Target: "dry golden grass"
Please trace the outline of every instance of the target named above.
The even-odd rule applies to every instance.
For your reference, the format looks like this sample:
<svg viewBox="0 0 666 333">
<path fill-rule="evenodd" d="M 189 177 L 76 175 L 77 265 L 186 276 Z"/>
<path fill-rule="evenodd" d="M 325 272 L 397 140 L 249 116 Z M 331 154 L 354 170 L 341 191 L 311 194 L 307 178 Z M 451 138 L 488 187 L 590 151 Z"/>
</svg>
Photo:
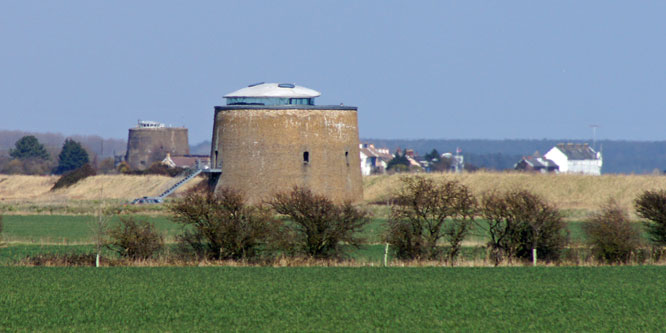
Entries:
<svg viewBox="0 0 666 333">
<path fill-rule="evenodd" d="M 477 195 L 492 190 L 505 190 L 519 188 L 529 190 L 541 195 L 550 202 L 555 204 L 561 209 L 572 211 L 594 211 L 604 202 L 610 198 L 614 198 L 623 206 L 633 211 L 633 200 L 644 190 L 666 189 L 666 177 L 655 175 L 607 175 L 597 176 L 550 174 L 538 174 L 511 172 L 478 172 L 458 174 L 428 174 L 424 176 L 439 180 L 456 180 L 468 186 Z M 364 201 L 375 203 L 387 201 L 400 185 L 400 178 L 405 175 L 391 175 L 369 176 L 364 178 Z"/>
<path fill-rule="evenodd" d="M 164 176 L 149 175 L 145 176 L 127 175 L 100 175 L 87 178 L 70 187 L 50 192 L 51 188 L 58 178 L 57 176 L 34 176 L 12 175 L 0 175 L 0 199 L 4 202 L 23 202 L 42 203 L 67 202 L 81 200 L 114 199 L 129 200 L 145 196 L 156 196 L 181 179 Z M 177 193 L 184 191 L 195 185 L 197 181 L 193 180 L 178 189 Z"/>
<path fill-rule="evenodd" d="M 0 199 L 5 200 L 29 200 L 34 199 L 48 195 L 50 188 L 54 185 L 58 178 L 57 176 L 35 176 L 13 175 L 0 175 Z"/>
<path fill-rule="evenodd" d="M 543 196 L 561 209 L 569 211 L 569 215 L 576 215 L 576 212 L 587 212 L 596 210 L 599 205 L 610 198 L 614 198 L 625 207 L 631 209 L 635 197 L 644 190 L 653 189 L 666 189 L 666 177 L 653 175 L 606 175 L 598 176 L 510 173 L 479 172 L 458 174 L 427 174 L 426 177 L 444 180 L 456 180 L 470 187 L 475 194 L 479 195 L 490 190 L 504 190 L 516 188 L 528 189 Z M 122 201 L 144 196 L 157 196 L 179 179 L 165 176 L 103 175 L 90 177 L 70 187 L 51 192 L 51 188 L 58 178 L 57 176 L 40 176 L 0 175 L 0 203 L 27 203 L 37 205 L 46 205 L 65 206 L 98 199 Z M 364 177 L 364 202 L 369 203 L 379 203 L 387 201 L 400 185 L 400 178 L 405 175 L 382 175 Z M 179 189 L 177 193 L 193 187 L 198 181 L 194 180 Z"/>
</svg>

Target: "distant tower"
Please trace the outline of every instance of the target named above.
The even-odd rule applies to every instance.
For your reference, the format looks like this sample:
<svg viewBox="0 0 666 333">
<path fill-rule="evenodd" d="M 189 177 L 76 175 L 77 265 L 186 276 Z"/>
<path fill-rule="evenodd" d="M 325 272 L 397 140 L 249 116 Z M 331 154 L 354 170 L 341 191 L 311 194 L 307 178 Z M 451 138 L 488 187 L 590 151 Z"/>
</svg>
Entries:
<svg viewBox="0 0 666 333">
<path fill-rule="evenodd" d="M 215 107 L 215 113 L 211 152 L 211 168 L 221 171 L 216 187 L 232 187 L 243 191 L 252 203 L 270 198 L 276 192 L 289 190 L 296 185 L 310 188 L 313 192 L 326 195 L 336 201 L 358 201 L 362 199 L 362 184 L 356 107 L 346 106 L 314 106 L 314 99 L 321 94 L 311 89 L 291 84 L 258 83 L 226 95 L 227 105 Z"/>
<path fill-rule="evenodd" d="M 169 152 L 172 155 L 189 155 L 188 130 L 182 127 L 168 127 L 161 123 L 153 121 L 139 121 L 137 127 L 129 129 L 126 155 L 125 159 L 132 169 L 141 170 L 148 168 L 155 162 L 162 161 Z"/>
</svg>

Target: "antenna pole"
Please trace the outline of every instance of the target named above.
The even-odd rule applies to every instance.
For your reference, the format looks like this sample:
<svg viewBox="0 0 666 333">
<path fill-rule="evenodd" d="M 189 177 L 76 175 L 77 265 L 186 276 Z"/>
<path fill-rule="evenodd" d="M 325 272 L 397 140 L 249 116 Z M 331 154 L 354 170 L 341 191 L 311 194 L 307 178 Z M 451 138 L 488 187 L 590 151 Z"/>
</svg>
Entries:
<svg viewBox="0 0 666 333">
<path fill-rule="evenodd" d="M 593 131 L 593 144 L 592 146 L 595 151 L 596 151 L 596 136 L 597 128 L 599 128 L 599 125 L 592 124 L 588 126 L 591 127 Z"/>
</svg>

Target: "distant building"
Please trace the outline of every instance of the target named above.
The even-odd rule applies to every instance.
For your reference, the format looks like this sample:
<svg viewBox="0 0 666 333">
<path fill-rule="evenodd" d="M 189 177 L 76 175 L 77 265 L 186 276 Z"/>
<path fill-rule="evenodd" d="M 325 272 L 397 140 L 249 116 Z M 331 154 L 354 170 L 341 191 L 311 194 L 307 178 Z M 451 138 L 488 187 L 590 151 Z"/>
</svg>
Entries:
<svg viewBox="0 0 666 333">
<path fill-rule="evenodd" d="M 418 157 L 413 149 L 405 149 L 405 156 L 411 165 L 409 166 L 410 170 L 421 171 L 422 171 L 423 168 L 421 164 L 418 160 Z"/>
<path fill-rule="evenodd" d="M 602 159 L 601 152 L 596 152 L 587 144 L 577 144 L 569 143 L 565 144 L 561 143 L 549 150 L 544 156 L 547 159 L 551 160 L 559 166 L 559 172 L 562 173 L 585 174 L 590 175 L 601 175 Z"/>
<path fill-rule="evenodd" d="M 153 163 L 162 161 L 169 152 L 172 155 L 189 155 L 188 130 L 182 127 L 168 127 L 161 123 L 153 121 L 139 121 L 136 127 L 129 129 L 125 160 L 133 170 L 143 170 L 149 168 Z"/>
<path fill-rule="evenodd" d="M 210 155 L 176 155 L 172 156 L 168 153 L 164 160 L 162 160 L 162 164 L 164 164 L 172 168 L 177 167 L 181 168 L 198 169 L 209 169 L 210 165 Z"/>
<path fill-rule="evenodd" d="M 519 162 L 515 164 L 514 168 L 515 170 L 545 173 L 558 172 L 560 167 L 553 161 L 542 156 L 538 152 L 531 156 L 523 157 Z"/>
<path fill-rule="evenodd" d="M 211 170 L 216 192 L 222 188 L 235 188 L 243 191 L 249 202 L 256 203 L 269 199 L 276 193 L 293 190 L 294 186 L 307 187 L 315 193 L 324 194 L 336 202 L 363 200 L 363 194 L 356 107 L 340 105 L 315 105 L 315 98 L 321 95 L 318 91 L 289 83 L 257 83 L 225 95 L 227 106 L 215 106 L 211 153 Z"/>
<path fill-rule="evenodd" d="M 393 157 L 388 148 L 376 148 L 373 144 L 363 143 L 359 145 L 360 149 L 361 169 L 362 175 L 366 176 L 371 174 L 384 173 L 386 169 L 388 163 Z"/>
</svg>

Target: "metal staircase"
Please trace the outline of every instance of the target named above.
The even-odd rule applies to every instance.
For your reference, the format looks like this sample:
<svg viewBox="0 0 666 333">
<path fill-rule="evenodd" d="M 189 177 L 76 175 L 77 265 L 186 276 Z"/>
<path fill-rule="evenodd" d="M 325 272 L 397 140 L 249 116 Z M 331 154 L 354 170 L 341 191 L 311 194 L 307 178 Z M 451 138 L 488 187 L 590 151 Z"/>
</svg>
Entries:
<svg viewBox="0 0 666 333">
<path fill-rule="evenodd" d="M 194 178 L 198 175 L 204 170 L 200 169 L 191 169 L 187 172 L 189 172 L 186 176 L 170 187 L 168 189 L 158 196 L 158 198 L 163 199 L 171 194 L 181 186 L 183 185 Z"/>
</svg>

